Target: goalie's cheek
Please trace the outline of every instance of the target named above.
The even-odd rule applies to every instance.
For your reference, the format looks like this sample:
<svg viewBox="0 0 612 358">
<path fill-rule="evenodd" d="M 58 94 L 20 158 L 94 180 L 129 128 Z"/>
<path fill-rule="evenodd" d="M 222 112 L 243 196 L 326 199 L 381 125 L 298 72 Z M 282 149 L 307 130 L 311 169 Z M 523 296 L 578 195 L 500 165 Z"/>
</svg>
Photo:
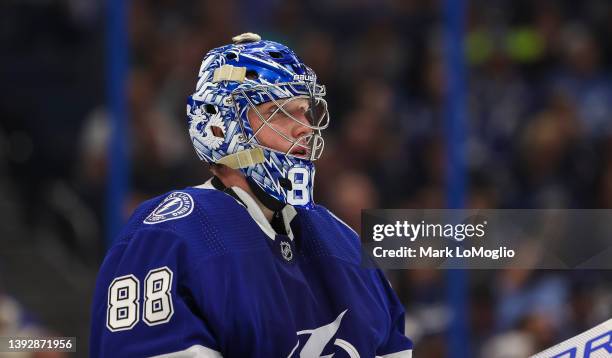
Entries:
<svg viewBox="0 0 612 358">
<path fill-rule="evenodd" d="M 266 125 L 262 123 L 263 128 L 261 128 L 256 136 L 257 141 L 262 145 L 280 151 L 284 151 L 288 150 L 291 145 L 291 143 L 285 139 L 278 133 L 276 131 L 282 133 L 291 139 L 291 135 L 288 132 L 288 128 L 279 125 L 275 123 L 271 123 L 270 126 Z M 270 128 L 272 125 L 274 129 Z"/>
</svg>

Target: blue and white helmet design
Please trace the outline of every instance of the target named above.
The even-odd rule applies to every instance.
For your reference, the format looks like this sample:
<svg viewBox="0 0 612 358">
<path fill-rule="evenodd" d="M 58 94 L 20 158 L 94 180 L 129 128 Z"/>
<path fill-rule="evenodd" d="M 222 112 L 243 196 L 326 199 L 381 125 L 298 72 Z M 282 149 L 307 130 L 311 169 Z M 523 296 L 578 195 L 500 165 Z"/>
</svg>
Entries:
<svg viewBox="0 0 612 358">
<path fill-rule="evenodd" d="M 246 176 L 252 186 L 254 184 L 279 202 L 309 209 L 313 207 L 313 183 L 315 172 L 313 161 L 320 157 L 325 144 L 320 132 L 328 126 L 329 118 L 324 86 L 317 84 L 315 72 L 305 65 L 290 48 L 275 42 L 263 41 L 257 34 L 247 33 L 233 38 L 234 44 L 216 48 L 207 53 L 200 67 L 195 93 L 188 98 L 187 113 L 191 140 L 200 159 L 209 163 L 223 164 L 239 170 Z M 269 120 L 278 113 L 290 118 L 309 128 L 308 133 L 297 138 L 293 138 L 271 126 Z M 283 152 L 277 149 L 264 146 L 256 137 L 258 133 L 265 125 L 291 144 L 289 150 Z M 306 116 L 308 123 L 298 120 L 283 107 L 297 98 L 308 98 L 309 106 Z M 272 101 L 277 108 L 266 118 L 255 106 Z M 247 117 L 249 111 L 254 111 L 263 124 L 255 133 Z"/>
</svg>

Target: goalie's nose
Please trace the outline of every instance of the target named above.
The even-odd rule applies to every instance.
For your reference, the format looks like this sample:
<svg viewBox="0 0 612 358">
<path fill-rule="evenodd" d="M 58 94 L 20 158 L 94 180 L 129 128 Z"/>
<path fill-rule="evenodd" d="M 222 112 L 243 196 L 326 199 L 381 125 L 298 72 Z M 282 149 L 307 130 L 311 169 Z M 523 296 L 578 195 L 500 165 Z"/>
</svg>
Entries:
<svg viewBox="0 0 612 358">
<path fill-rule="evenodd" d="M 293 122 L 293 126 L 291 132 L 291 134 L 295 140 L 301 137 L 309 135 L 313 133 L 312 129 L 307 126 L 309 122 L 305 115 L 301 114 L 296 116 L 295 116 L 297 120 Z"/>
</svg>

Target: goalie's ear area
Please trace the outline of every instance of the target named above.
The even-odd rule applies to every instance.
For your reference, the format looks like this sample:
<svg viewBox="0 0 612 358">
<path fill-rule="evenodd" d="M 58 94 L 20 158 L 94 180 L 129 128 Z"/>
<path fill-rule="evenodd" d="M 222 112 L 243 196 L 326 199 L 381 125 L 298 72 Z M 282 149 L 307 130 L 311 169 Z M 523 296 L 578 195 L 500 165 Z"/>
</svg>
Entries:
<svg viewBox="0 0 612 358">
<path fill-rule="evenodd" d="M 220 138 L 224 138 L 224 134 L 222 128 L 221 128 L 217 126 L 211 126 L 210 128 L 214 136 Z"/>
</svg>

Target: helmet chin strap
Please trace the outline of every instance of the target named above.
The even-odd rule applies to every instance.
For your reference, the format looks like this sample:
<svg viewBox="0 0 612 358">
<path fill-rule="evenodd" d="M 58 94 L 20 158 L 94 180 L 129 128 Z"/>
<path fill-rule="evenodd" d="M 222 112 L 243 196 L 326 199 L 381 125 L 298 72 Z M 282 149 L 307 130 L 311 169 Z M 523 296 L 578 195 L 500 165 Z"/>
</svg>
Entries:
<svg viewBox="0 0 612 358">
<path fill-rule="evenodd" d="M 274 198 L 268 194 L 254 182 L 252 178 L 246 176 L 246 180 L 251 190 L 259 201 L 267 208 L 272 211 L 275 212 L 282 210 L 287 204 L 284 203 Z"/>
<path fill-rule="evenodd" d="M 233 169 L 239 169 L 244 168 L 255 165 L 261 163 L 265 161 L 263 150 L 258 147 L 248 149 L 242 151 L 227 155 L 219 159 L 216 163 L 225 165 Z"/>
</svg>

